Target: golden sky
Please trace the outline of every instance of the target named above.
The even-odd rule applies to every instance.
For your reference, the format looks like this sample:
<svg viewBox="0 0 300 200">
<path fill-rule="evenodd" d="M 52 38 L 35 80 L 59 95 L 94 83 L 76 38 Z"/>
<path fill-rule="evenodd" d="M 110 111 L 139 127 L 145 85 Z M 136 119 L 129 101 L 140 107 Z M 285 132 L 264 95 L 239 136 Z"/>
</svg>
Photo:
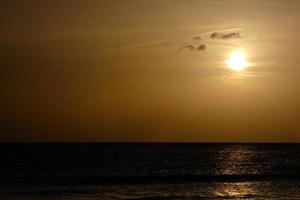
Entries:
<svg viewBox="0 0 300 200">
<path fill-rule="evenodd" d="M 0 119 L 2 123 L 0 127 L 0 141 L 120 141 L 237 142 L 300 142 L 300 1 L 296 0 L 153 0 L 43 0 L 3 0 L 0 4 L 0 65 Z M 240 53 L 246 64 L 240 71 L 232 69 L 229 63 Z M 201 43 L 206 46 L 200 49 Z"/>
</svg>

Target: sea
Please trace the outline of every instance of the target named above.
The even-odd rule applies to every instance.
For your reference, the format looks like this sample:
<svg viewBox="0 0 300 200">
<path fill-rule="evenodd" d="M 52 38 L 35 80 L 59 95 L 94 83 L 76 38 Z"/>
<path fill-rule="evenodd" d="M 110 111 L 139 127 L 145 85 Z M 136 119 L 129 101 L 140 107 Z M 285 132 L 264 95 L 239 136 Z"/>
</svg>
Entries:
<svg viewBox="0 0 300 200">
<path fill-rule="evenodd" d="M 7 143 L 0 145 L 0 200 L 101 200 L 130 199 L 134 200 L 145 199 L 151 200 L 158 199 L 168 200 L 179 199 L 300 199 L 300 144 L 236 144 L 230 143 L 226 144 L 216 143 L 90 143 Z"/>
</svg>

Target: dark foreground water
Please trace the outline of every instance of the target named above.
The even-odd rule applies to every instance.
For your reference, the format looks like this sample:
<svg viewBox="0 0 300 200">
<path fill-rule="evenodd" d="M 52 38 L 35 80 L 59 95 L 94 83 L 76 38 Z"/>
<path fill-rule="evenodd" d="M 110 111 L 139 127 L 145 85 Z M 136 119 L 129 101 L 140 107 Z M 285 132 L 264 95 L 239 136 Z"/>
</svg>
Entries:
<svg viewBox="0 0 300 200">
<path fill-rule="evenodd" d="M 0 199 L 33 199 L 83 200 L 114 199 L 300 199 L 300 144 L 0 144 L 0 151 L 1 164 L 0 169 Z"/>
</svg>

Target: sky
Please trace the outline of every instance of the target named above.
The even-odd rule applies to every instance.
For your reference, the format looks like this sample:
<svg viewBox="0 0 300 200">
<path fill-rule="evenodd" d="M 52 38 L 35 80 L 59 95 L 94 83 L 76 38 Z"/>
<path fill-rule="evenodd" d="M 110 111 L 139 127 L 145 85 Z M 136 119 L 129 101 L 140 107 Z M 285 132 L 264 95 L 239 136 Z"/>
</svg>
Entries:
<svg viewBox="0 0 300 200">
<path fill-rule="evenodd" d="M 107 141 L 182 142 L 300 142 L 300 55 L 300 2 L 296 0 L 208 0 L 83 0 L 1 0 L 0 5 L 0 111 L 0 141 L 28 142 L 103 142 Z M 228 61 L 235 52 L 241 52 L 248 63 L 244 70 L 237 71 L 228 65 Z M 215 32 L 219 37 L 211 37 Z"/>
</svg>

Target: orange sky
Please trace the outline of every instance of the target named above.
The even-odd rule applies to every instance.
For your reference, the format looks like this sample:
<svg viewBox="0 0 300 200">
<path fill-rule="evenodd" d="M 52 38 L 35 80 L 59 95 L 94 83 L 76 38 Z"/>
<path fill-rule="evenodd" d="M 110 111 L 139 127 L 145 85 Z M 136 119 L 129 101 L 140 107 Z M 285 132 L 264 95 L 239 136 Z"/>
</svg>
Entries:
<svg viewBox="0 0 300 200">
<path fill-rule="evenodd" d="M 177 0 L 153 1 L 139 0 L 85 0 L 53 0 L 37 1 L 5 0 L 0 2 L 0 47 L 0 89 L 1 101 L 0 106 L 1 132 L 0 141 L 140 141 L 245 142 L 300 142 L 300 65 L 300 11 L 300 2 L 296 0 L 193 0 L 187 1 Z M 247 68 L 239 72 L 230 69 L 226 62 L 232 53 L 242 50 L 247 60 Z M 225 34 L 238 32 L 241 37 L 225 39 L 210 37 L 213 32 Z M 192 50 L 186 46 L 197 47 L 205 43 L 206 50 Z"/>
</svg>

